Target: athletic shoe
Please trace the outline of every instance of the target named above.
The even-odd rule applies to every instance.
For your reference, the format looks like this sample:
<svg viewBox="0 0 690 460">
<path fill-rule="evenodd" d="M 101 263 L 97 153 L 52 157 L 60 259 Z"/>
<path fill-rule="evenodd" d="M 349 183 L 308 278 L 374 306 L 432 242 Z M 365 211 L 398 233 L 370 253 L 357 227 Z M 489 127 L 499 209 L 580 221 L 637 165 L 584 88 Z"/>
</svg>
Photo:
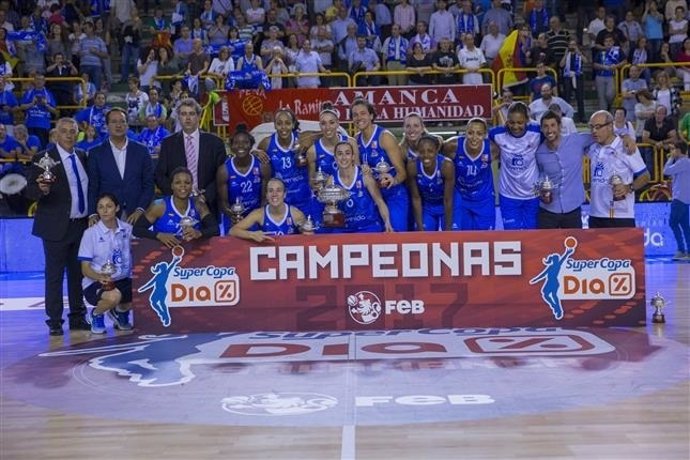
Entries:
<svg viewBox="0 0 690 460">
<path fill-rule="evenodd" d="M 104 319 L 104 315 L 102 314 L 100 315 L 94 314 L 95 309 L 89 314 L 91 325 L 91 332 L 95 334 L 106 334 L 106 329 Z"/>
<path fill-rule="evenodd" d="M 122 312 L 117 310 L 115 307 L 107 312 L 109 316 L 113 322 L 116 329 L 124 331 L 131 330 L 132 326 L 129 321 L 129 311 Z"/>
</svg>

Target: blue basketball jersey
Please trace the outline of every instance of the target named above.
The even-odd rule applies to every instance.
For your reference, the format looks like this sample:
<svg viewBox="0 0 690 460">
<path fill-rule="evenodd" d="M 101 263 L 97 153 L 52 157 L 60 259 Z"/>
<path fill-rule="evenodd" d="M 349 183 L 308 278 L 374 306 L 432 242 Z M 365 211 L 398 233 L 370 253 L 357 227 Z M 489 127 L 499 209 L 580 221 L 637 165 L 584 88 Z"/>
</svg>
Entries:
<svg viewBox="0 0 690 460">
<path fill-rule="evenodd" d="M 286 149 L 280 146 L 277 139 L 277 132 L 270 136 L 269 146 L 266 152 L 270 159 L 272 168 L 273 177 L 281 179 L 284 182 L 286 190 L 286 202 L 298 207 L 303 207 L 310 201 L 311 195 L 311 190 L 309 185 L 307 168 L 299 167 L 296 162 L 296 153 L 293 148 L 297 141 L 296 133 L 292 135 L 292 141 L 290 147 Z"/>
<path fill-rule="evenodd" d="M 289 235 L 298 233 L 291 212 L 290 205 L 285 204 L 286 209 L 282 218 L 278 221 L 273 220 L 269 212 L 269 205 L 266 205 L 264 209 L 264 216 L 262 229 L 265 234 L 272 235 Z"/>
<path fill-rule="evenodd" d="M 491 164 L 491 157 L 490 142 L 488 139 L 484 141 L 480 154 L 474 159 L 466 152 L 465 147 L 466 137 L 459 137 L 457 141 L 457 147 L 454 159 L 456 182 L 456 187 L 464 201 L 483 201 L 489 199 L 494 200 L 494 193 L 493 178 Z"/>
<path fill-rule="evenodd" d="M 231 207 L 236 201 L 238 197 L 244 206 L 245 210 L 244 216 L 260 206 L 262 189 L 261 164 L 257 157 L 253 157 L 251 166 L 245 173 L 241 173 L 235 166 L 232 158 L 227 159 L 225 163 L 228 176 L 227 184 L 228 194 L 228 201 Z"/>
<path fill-rule="evenodd" d="M 346 184 L 342 181 L 338 172 L 334 176 L 334 183 L 344 188 L 350 192 L 350 198 L 339 205 L 345 215 L 345 232 L 373 231 L 382 231 L 383 229 L 377 207 L 374 201 L 366 187 L 361 169 L 357 165 L 355 179 L 350 184 Z"/>
<path fill-rule="evenodd" d="M 165 212 L 153 225 L 153 229 L 155 232 L 168 233 L 179 235 L 181 234 L 181 229 L 179 224 L 182 217 L 188 216 L 193 218 L 197 222 L 193 227 L 198 230 L 200 229 L 200 216 L 195 208 L 193 199 L 189 198 L 187 208 L 184 213 L 180 214 L 174 206 L 172 202 L 172 196 L 167 196 L 163 198 L 165 205 Z"/>
<path fill-rule="evenodd" d="M 422 160 L 418 158 L 416 161 L 417 169 L 417 173 L 416 182 L 423 204 L 436 205 L 443 204 L 444 198 L 444 179 L 441 170 L 444 161 L 450 161 L 442 155 L 436 155 L 436 164 L 433 173 L 429 176 L 424 170 Z"/>
</svg>

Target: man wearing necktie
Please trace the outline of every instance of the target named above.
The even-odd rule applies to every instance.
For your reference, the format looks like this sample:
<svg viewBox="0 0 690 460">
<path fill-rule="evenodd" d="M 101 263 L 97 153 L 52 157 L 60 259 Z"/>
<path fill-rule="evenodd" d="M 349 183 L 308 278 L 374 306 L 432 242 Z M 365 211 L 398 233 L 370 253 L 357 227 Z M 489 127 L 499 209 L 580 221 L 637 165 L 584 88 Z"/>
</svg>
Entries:
<svg viewBox="0 0 690 460">
<path fill-rule="evenodd" d="M 179 166 L 187 167 L 193 174 L 193 190 L 203 191 L 208 207 L 215 216 L 218 212 L 216 201 L 217 190 L 216 181 L 217 168 L 224 164 L 226 157 L 226 151 L 223 141 L 214 134 L 199 131 L 199 121 L 201 113 L 201 108 L 197 101 L 191 98 L 186 98 L 181 101 L 177 109 L 178 118 L 182 126 L 182 130 L 165 138 L 162 142 L 158 161 L 155 173 L 156 184 L 164 195 L 172 195 L 171 182 L 171 173 Z"/>
<path fill-rule="evenodd" d="M 29 173 L 28 186 L 26 190 L 27 197 L 37 202 L 32 234 L 42 239 L 45 259 L 45 307 L 50 335 L 57 336 L 63 334 L 63 280 L 65 269 L 67 273 L 67 285 L 70 311 L 68 315 L 70 330 L 89 330 L 90 326 L 85 319 L 86 309 L 83 302 L 81 265 L 77 258 L 81 237 L 87 226 L 87 201 L 88 179 L 85 166 L 86 156 L 83 151 L 75 150 L 78 128 L 77 122 L 71 118 L 62 118 L 56 123 L 57 138 L 55 146 L 48 150 L 34 156 Z M 57 163 L 51 170 L 56 178 L 54 182 L 44 182 L 40 176 L 43 171 L 37 164 L 45 153 Z"/>
</svg>

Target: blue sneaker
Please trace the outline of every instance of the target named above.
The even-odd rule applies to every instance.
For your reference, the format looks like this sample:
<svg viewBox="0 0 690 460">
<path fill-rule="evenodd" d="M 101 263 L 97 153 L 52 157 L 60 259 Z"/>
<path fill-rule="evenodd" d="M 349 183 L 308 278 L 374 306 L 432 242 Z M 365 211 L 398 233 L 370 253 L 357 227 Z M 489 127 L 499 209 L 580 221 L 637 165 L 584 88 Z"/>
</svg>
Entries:
<svg viewBox="0 0 690 460">
<path fill-rule="evenodd" d="M 116 329 L 124 331 L 132 330 L 132 326 L 129 321 L 129 311 L 123 311 L 125 312 L 118 311 L 115 307 L 107 312 L 109 316 L 113 322 Z"/>
<path fill-rule="evenodd" d="M 91 311 L 89 316 L 91 325 L 91 332 L 95 334 L 106 334 L 106 329 L 104 319 L 104 314 L 99 315 L 95 314 L 95 309 Z"/>
</svg>

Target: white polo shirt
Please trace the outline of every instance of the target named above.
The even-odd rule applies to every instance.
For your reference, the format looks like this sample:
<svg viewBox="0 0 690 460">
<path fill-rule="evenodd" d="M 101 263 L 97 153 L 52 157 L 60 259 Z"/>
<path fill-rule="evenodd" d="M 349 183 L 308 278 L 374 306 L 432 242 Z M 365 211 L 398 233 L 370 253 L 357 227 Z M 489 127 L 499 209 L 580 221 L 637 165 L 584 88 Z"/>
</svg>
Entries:
<svg viewBox="0 0 690 460">
<path fill-rule="evenodd" d="M 81 261 L 89 261 L 91 268 L 98 273 L 103 265 L 109 258 L 116 265 L 116 272 L 112 277 L 113 281 L 131 277 L 132 273 L 131 246 L 132 229 L 131 225 L 118 219 L 118 227 L 114 231 L 108 228 L 100 221 L 86 230 L 83 235 L 77 257 Z M 96 281 L 85 276 L 82 282 L 83 288 L 87 288 Z"/>
<path fill-rule="evenodd" d="M 635 198 L 633 193 L 627 194 L 624 200 L 613 201 L 613 191 L 609 179 L 614 175 L 620 176 L 624 184 L 631 184 L 635 178 L 646 171 L 646 166 L 638 149 L 630 156 L 626 151 L 621 138 L 616 137 L 611 144 L 604 146 L 593 144 L 590 148 L 588 154 L 590 158 L 591 176 L 591 186 L 590 215 L 595 217 L 610 218 L 611 207 L 613 210 L 613 218 L 634 218 L 634 208 Z"/>
</svg>

